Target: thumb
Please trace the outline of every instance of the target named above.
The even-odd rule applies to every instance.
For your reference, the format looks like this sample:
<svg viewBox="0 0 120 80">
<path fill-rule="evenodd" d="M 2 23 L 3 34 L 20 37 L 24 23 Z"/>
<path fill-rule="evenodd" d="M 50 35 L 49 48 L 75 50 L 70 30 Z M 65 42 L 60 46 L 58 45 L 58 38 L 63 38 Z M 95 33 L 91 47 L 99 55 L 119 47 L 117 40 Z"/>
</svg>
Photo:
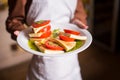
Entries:
<svg viewBox="0 0 120 80">
<path fill-rule="evenodd" d="M 77 25 L 81 28 L 83 29 L 87 29 L 88 27 L 88 26 L 84 24 L 84 23 L 77 19 L 76 19 L 71 22 Z"/>
<path fill-rule="evenodd" d="M 14 31 L 14 35 L 19 36 L 17 35 L 21 32 L 19 31 Z"/>
</svg>

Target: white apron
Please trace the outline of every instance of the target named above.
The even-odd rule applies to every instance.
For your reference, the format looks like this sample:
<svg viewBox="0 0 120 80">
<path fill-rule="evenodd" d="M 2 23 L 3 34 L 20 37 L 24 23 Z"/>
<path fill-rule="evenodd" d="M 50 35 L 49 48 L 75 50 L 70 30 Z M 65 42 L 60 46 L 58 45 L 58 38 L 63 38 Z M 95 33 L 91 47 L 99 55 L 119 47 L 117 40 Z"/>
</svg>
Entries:
<svg viewBox="0 0 120 80">
<path fill-rule="evenodd" d="M 73 55 L 60 56 L 54 57 L 49 57 L 34 55 L 32 60 L 30 66 L 27 78 L 27 80 L 82 80 L 80 72 L 80 69 L 78 60 L 78 56 L 77 54 L 73 54 Z M 28 24 L 30 25 L 33 23 L 31 22 L 42 20 L 48 20 L 48 19 L 52 21 L 52 22 L 59 23 L 69 23 L 71 18 L 73 18 L 75 9 L 76 8 L 77 0 L 33 0 L 32 4 L 28 13 L 27 20 Z"/>
</svg>

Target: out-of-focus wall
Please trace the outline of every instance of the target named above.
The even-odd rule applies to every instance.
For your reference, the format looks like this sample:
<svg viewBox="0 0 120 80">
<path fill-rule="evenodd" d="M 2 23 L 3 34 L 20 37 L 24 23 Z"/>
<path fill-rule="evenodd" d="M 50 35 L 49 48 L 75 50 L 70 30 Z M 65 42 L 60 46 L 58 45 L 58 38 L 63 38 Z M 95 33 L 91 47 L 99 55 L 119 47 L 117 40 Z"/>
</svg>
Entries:
<svg viewBox="0 0 120 80">
<path fill-rule="evenodd" d="M 0 0 L 0 10 L 2 10 L 6 8 L 7 6 L 7 0 Z"/>
</svg>

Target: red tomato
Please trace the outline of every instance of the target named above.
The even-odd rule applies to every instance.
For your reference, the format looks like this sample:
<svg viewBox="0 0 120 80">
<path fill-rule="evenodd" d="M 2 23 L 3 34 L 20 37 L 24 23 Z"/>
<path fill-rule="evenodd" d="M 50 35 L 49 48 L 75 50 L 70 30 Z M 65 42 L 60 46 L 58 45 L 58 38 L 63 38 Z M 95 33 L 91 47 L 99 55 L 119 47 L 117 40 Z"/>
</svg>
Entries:
<svg viewBox="0 0 120 80">
<path fill-rule="evenodd" d="M 50 20 L 46 20 L 44 21 L 36 22 L 31 25 L 35 28 L 36 28 L 46 25 L 50 23 Z"/>
<path fill-rule="evenodd" d="M 69 37 L 64 35 L 60 35 L 59 38 L 62 40 L 67 41 L 71 42 L 69 41 L 74 41 L 76 39 L 70 38 Z"/>
<path fill-rule="evenodd" d="M 41 27 L 40 26 L 40 24 L 36 23 L 34 23 L 31 25 L 35 28 Z"/>
<path fill-rule="evenodd" d="M 65 48 L 63 48 L 57 44 L 51 41 L 46 41 L 45 43 L 45 47 L 53 50 L 63 50 Z"/>
<path fill-rule="evenodd" d="M 51 35 L 51 31 L 46 31 L 48 32 L 44 32 L 39 38 L 46 38 L 50 36 Z"/>
<path fill-rule="evenodd" d="M 64 32 L 67 33 L 78 35 L 80 34 L 80 32 L 72 30 L 66 29 L 64 29 Z"/>
<path fill-rule="evenodd" d="M 49 25 L 41 29 L 38 33 L 41 32 L 46 32 L 50 30 L 51 28 L 51 26 Z"/>
</svg>

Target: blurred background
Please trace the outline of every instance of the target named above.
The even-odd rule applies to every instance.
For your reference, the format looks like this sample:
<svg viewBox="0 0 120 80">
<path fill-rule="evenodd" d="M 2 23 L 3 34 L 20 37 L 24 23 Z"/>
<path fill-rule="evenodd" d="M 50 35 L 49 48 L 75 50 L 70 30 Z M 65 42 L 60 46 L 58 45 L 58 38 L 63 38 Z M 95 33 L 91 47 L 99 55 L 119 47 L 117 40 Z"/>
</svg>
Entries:
<svg viewBox="0 0 120 80">
<path fill-rule="evenodd" d="M 91 33 L 93 37 L 93 41 L 90 47 L 88 48 L 84 51 L 79 54 L 79 60 L 81 68 L 81 72 L 83 79 L 84 80 L 120 80 L 120 39 L 118 34 L 120 33 L 120 29 L 119 24 L 120 26 L 119 19 L 119 10 L 120 4 L 119 0 L 83 0 L 84 5 L 86 13 L 88 14 L 88 19 L 87 17 L 89 28 L 90 29 L 88 29 Z M 29 64 L 32 57 L 32 54 L 30 54 L 26 52 L 19 47 L 16 42 L 11 39 L 9 33 L 6 32 L 5 27 L 5 21 L 8 15 L 8 11 L 7 0 L 0 0 L 0 80 L 25 80 L 26 75 Z"/>
</svg>

